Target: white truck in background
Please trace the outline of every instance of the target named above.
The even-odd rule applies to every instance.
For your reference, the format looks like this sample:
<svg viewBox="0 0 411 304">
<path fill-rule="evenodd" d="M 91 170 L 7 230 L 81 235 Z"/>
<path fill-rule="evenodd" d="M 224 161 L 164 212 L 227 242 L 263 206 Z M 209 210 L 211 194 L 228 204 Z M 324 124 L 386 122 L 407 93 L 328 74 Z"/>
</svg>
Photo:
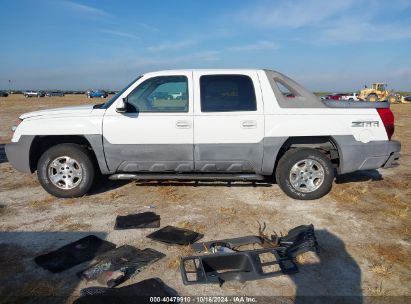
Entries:
<svg viewBox="0 0 411 304">
<path fill-rule="evenodd" d="M 342 96 L 341 99 L 341 100 L 352 101 L 359 101 L 359 97 L 358 99 L 359 94 L 355 92 L 348 94 Z"/>
<path fill-rule="evenodd" d="M 18 170 L 29 173 L 37 171 L 38 179 L 46 191 L 58 197 L 77 197 L 86 194 L 91 188 L 98 173 L 109 175 L 111 179 L 125 179 L 158 180 L 162 179 L 207 180 L 260 180 L 273 175 L 283 191 L 292 198 L 305 200 L 320 198 L 330 191 L 335 175 L 368 169 L 389 168 L 395 166 L 400 156 L 400 142 L 391 139 L 394 131 L 394 118 L 388 103 L 350 102 L 346 101 L 323 101 L 283 74 L 269 70 L 237 69 L 215 70 L 174 70 L 149 73 L 140 76 L 104 104 L 45 110 L 23 114 L 14 128 L 12 142 L 6 145 L 6 152 L 10 163 Z M 175 92 L 181 92 L 181 98 L 167 98 Z"/>
</svg>

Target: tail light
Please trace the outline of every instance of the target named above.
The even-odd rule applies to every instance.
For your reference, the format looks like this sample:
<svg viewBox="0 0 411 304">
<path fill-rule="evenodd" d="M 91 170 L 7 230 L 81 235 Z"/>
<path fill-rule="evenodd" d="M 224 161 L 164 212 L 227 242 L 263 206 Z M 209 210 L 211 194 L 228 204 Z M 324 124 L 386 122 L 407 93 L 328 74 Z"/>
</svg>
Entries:
<svg viewBox="0 0 411 304">
<path fill-rule="evenodd" d="M 394 116 L 390 108 L 377 108 L 377 111 L 384 125 L 387 135 L 390 141 L 394 131 L 395 128 L 394 123 Z"/>
</svg>

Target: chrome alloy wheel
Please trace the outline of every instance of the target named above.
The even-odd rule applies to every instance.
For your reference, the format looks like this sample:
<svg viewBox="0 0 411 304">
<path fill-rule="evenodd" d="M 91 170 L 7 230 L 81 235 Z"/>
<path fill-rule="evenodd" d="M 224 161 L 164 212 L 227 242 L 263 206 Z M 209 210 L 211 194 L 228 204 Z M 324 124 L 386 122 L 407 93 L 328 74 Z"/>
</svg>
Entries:
<svg viewBox="0 0 411 304">
<path fill-rule="evenodd" d="M 66 156 L 61 156 L 54 159 L 48 166 L 48 176 L 53 185 L 61 189 L 68 190 L 72 189 L 79 185 L 83 177 L 83 170 L 78 161 L 70 157 Z"/>
<path fill-rule="evenodd" d="M 292 186 L 298 191 L 307 193 L 312 192 L 316 190 L 321 186 L 324 181 L 324 168 L 318 161 L 311 159 L 305 159 L 296 163 L 291 169 L 289 177 Z"/>
</svg>

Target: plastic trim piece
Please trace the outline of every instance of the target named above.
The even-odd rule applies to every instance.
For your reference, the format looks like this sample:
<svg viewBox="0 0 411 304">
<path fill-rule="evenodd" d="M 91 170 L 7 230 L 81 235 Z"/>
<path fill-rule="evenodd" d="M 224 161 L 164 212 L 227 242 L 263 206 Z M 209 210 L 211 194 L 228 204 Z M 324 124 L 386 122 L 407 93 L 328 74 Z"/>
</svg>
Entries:
<svg viewBox="0 0 411 304">
<path fill-rule="evenodd" d="M 281 256 L 279 251 L 280 247 L 277 248 L 263 249 L 248 251 L 200 256 L 185 257 L 181 258 L 180 267 L 182 277 L 184 285 L 215 283 L 222 285 L 225 281 L 236 280 L 242 282 L 278 276 L 284 274 L 292 274 L 298 272 L 298 267 L 291 258 Z"/>
<path fill-rule="evenodd" d="M 246 236 L 242 237 L 211 241 L 200 243 L 195 243 L 191 245 L 192 249 L 197 252 L 212 252 L 212 248 L 216 245 L 227 247 L 227 248 L 232 249 L 241 246 L 252 244 L 261 244 L 263 240 L 259 237 L 254 235 L 249 235 L 251 236 Z"/>
<path fill-rule="evenodd" d="M 201 256 L 194 256 L 181 258 L 180 265 L 180 269 L 184 285 L 196 284 L 217 283 L 221 285 L 226 281 L 233 280 L 245 281 L 277 276 L 281 274 L 292 274 L 298 272 L 298 268 L 294 261 L 297 256 L 308 251 L 317 252 L 318 246 L 313 225 L 300 225 L 288 231 L 287 235 L 279 237 L 276 233 L 270 237 L 264 235 L 265 223 L 263 229 L 260 225 L 259 236 L 249 236 L 198 243 L 192 245 L 193 250 L 201 252 L 211 252 L 212 254 Z M 257 244 L 266 248 L 253 250 L 237 251 L 239 246 Z"/>
</svg>

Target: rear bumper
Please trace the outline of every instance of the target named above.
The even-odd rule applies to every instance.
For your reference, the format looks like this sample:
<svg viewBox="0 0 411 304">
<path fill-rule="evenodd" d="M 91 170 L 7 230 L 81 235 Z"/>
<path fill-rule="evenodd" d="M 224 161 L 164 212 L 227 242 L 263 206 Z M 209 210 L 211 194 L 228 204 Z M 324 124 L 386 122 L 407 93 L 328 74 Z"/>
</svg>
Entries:
<svg viewBox="0 0 411 304">
<path fill-rule="evenodd" d="M 30 149 L 34 136 L 21 136 L 18 142 L 13 142 L 6 144 L 5 149 L 6 155 L 9 162 L 15 169 L 21 172 L 28 173 L 32 173 L 30 165 Z"/>
<path fill-rule="evenodd" d="M 388 141 L 389 140 L 379 141 L 372 141 L 368 143 L 364 143 L 356 141 L 344 141 L 339 143 L 340 153 L 340 163 L 339 174 L 349 173 L 360 170 L 367 170 L 383 168 L 390 168 L 398 166 L 398 162 L 400 155 L 401 145 L 399 141 L 394 140 Z"/>
<path fill-rule="evenodd" d="M 372 152 L 372 154 L 365 159 L 364 162 L 360 168 L 360 170 L 372 169 L 385 168 L 390 168 L 398 166 L 398 162 L 400 155 L 401 145 L 399 141 L 394 140 L 390 141 L 387 141 L 383 144 L 373 145 L 374 148 L 379 149 L 377 153 L 384 154 L 380 156 L 374 156 L 376 152 Z"/>
<path fill-rule="evenodd" d="M 387 169 L 387 168 L 391 168 L 399 166 L 399 164 L 398 162 L 400 157 L 400 153 L 399 151 L 395 151 L 391 153 L 391 154 L 385 163 L 382 167 L 382 168 Z"/>
</svg>

